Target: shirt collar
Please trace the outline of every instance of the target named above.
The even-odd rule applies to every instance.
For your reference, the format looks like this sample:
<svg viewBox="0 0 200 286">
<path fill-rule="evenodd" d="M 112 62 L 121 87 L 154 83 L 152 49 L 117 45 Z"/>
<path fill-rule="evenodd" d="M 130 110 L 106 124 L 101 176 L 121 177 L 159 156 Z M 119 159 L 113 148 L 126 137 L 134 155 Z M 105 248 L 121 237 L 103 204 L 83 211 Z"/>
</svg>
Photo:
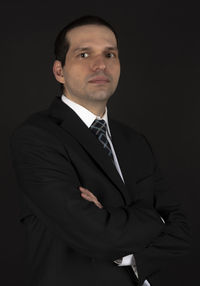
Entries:
<svg viewBox="0 0 200 286">
<path fill-rule="evenodd" d="M 108 122 L 108 112 L 107 107 L 105 107 L 105 111 L 103 117 L 97 116 L 87 109 L 81 105 L 73 101 L 68 98 L 63 94 L 60 99 L 72 109 L 74 110 L 74 111 L 86 125 L 89 129 L 95 119 L 104 119 L 107 124 L 107 128 L 109 136 L 111 136 L 110 130 Z"/>
</svg>

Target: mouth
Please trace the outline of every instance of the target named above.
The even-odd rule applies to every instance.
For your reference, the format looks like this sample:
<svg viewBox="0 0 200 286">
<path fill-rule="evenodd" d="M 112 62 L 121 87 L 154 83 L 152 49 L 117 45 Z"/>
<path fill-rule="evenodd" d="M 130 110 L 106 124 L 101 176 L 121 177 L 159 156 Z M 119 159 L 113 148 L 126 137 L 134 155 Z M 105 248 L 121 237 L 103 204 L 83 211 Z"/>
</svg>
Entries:
<svg viewBox="0 0 200 286">
<path fill-rule="evenodd" d="M 109 80 L 107 78 L 103 77 L 96 77 L 94 78 L 90 80 L 89 79 L 89 83 L 98 84 L 104 84 L 109 82 Z"/>
<path fill-rule="evenodd" d="M 94 81 L 89 81 L 89 83 L 98 84 L 105 84 L 109 82 L 110 81 L 104 80 L 98 80 Z"/>
</svg>

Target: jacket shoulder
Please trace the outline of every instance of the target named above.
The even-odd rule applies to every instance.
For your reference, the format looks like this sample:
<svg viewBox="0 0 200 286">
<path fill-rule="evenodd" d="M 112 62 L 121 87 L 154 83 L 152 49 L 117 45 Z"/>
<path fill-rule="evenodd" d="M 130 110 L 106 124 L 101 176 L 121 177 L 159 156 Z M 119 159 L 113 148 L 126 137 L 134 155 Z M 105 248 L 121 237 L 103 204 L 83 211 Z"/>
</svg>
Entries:
<svg viewBox="0 0 200 286">
<path fill-rule="evenodd" d="M 134 137 L 139 139 L 140 138 L 146 137 L 143 135 L 145 134 L 143 134 L 134 128 L 127 124 L 123 122 L 119 121 L 115 119 L 111 119 L 111 121 L 112 125 L 116 127 L 123 135 L 128 136 Z"/>
<path fill-rule="evenodd" d="M 55 143 L 55 141 L 58 142 L 55 132 L 58 128 L 58 122 L 56 122 L 55 118 L 54 120 L 49 116 L 48 111 L 49 110 L 44 110 L 37 112 L 30 115 L 21 123 L 17 126 L 11 134 L 10 139 L 10 141 L 22 140 L 22 139 L 26 140 L 30 139 L 34 142 L 41 141 L 46 141 L 49 139 Z"/>
<path fill-rule="evenodd" d="M 154 152 L 152 148 L 152 146 L 148 138 L 141 132 L 140 132 L 134 128 L 123 122 L 113 119 L 110 121 L 112 122 L 112 126 L 115 126 L 115 129 L 118 130 L 127 141 L 132 143 L 133 145 L 131 146 L 135 146 L 139 150 L 147 151 L 148 153 L 150 150 L 151 155 L 155 156 L 154 155 Z"/>
</svg>

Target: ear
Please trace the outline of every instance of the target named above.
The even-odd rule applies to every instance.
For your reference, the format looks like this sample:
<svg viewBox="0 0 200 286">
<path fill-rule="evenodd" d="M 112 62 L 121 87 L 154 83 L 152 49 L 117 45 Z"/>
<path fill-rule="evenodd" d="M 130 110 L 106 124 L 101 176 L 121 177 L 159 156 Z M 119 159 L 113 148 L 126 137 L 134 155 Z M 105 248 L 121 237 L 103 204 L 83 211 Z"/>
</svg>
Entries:
<svg viewBox="0 0 200 286">
<path fill-rule="evenodd" d="M 55 77 L 57 81 L 64 84 L 65 80 L 64 79 L 63 73 L 63 69 L 60 61 L 56 60 L 55 59 L 53 66 L 53 72 Z"/>
</svg>

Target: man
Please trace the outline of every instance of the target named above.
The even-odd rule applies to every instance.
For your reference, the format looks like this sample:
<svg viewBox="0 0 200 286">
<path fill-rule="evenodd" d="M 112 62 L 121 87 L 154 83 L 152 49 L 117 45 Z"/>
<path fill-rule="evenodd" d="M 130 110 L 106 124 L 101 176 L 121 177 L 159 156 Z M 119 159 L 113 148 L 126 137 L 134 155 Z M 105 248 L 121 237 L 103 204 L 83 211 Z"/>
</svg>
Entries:
<svg viewBox="0 0 200 286">
<path fill-rule="evenodd" d="M 168 260 L 185 253 L 188 249 L 188 227 L 180 205 L 165 184 L 160 174 L 151 148 L 145 137 L 127 126 L 109 118 L 106 104 L 116 89 L 120 74 L 120 66 L 117 35 L 112 26 L 99 17 L 85 16 L 67 25 L 58 35 L 55 45 L 56 58 L 53 67 L 55 77 L 62 87 L 62 95 L 56 98 L 47 110 L 32 115 L 14 132 L 11 142 L 13 161 L 21 191 L 21 209 L 20 220 L 26 227 L 28 236 L 29 286 L 99 285 L 139 285 L 150 286 L 163 285 L 158 275 Z"/>
</svg>

